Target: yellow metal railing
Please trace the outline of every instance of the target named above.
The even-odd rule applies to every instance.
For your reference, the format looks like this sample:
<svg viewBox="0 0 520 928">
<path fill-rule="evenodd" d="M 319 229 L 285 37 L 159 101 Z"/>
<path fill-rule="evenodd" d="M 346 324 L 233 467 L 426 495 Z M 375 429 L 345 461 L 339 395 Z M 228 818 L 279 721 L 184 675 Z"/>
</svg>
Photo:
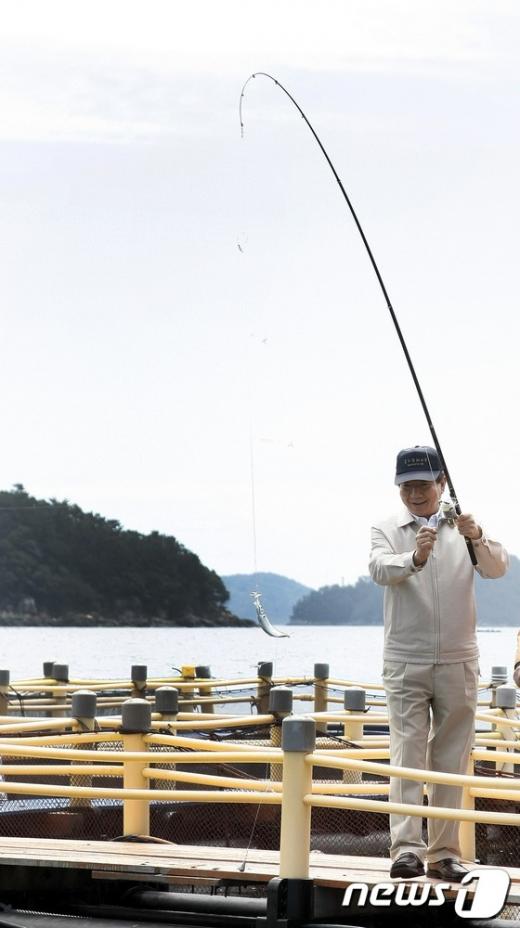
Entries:
<svg viewBox="0 0 520 928">
<path fill-rule="evenodd" d="M 506 802 L 520 800 L 520 779 L 474 776 L 473 764 L 483 760 L 502 773 L 520 763 L 520 720 L 515 709 L 495 708 L 492 698 L 481 700 L 476 720 L 488 728 L 476 732 L 469 773 L 456 775 L 436 771 L 414 770 L 389 766 L 389 735 L 370 731 L 370 726 L 388 726 L 384 700 L 368 696 L 365 712 L 340 708 L 333 687 L 348 693 L 363 685 L 352 681 L 320 677 L 275 678 L 268 675 L 235 680 L 195 677 L 193 667 L 178 676 L 160 679 L 59 681 L 49 678 L 18 681 L 10 693 L 4 693 L 3 713 L 0 717 L 0 772 L 10 780 L 3 787 L 7 795 L 68 797 L 73 807 L 99 799 L 121 800 L 123 804 L 124 834 L 150 834 L 150 801 L 174 802 L 242 803 L 282 805 L 280 875 L 296 877 L 308 876 L 311 809 L 321 807 L 458 819 L 464 855 L 470 859 L 475 855 L 474 823 L 520 826 L 520 814 L 476 811 L 473 803 L 478 796 Z M 463 788 L 463 808 L 457 809 L 402 805 L 370 797 L 388 795 L 389 782 L 363 782 L 363 775 L 402 777 L 422 782 L 451 784 Z M 301 701 L 314 701 L 315 711 L 300 717 L 270 711 L 271 690 L 290 685 L 314 686 L 314 692 L 296 694 Z M 265 764 L 269 779 L 200 773 L 177 767 L 205 764 Z M 99 707 L 114 714 L 79 719 L 70 715 L 78 687 L 87 687 Z M 154 698 L 160 689 L 171 686 L 179 691 L 179 710 L 170 714 L 152 711 Z M 245 728 L 266 727 L 264 744 L 253 744 L 239 738 Z M 231 715 L 222 711 L 225 703 L 255 705 L 258 715 Z M 222 729 L 236 733 L 234 741 L 219 742 L 196 737 L 197 732 L 215 733 Z M 315 766 L 331 769 L 343 779 L 330 783 L 312 780 Z M 305 733 L 301 747 L 283 743 L 282 731 L 298 731 L 298 718 Z M 129 706 L 147 718 L 142 727 L 125 724 L 124 713 Z M 68 782 L 53 784 L 34 782 L 43 777 L 67 778 Z M 20 698 L 31 715 L 20 718 L 10 714 L 20 709 Z M 100 777 L 118 779 L 116 785 L 95 785 Z M 338 733 L 332 743 L 326 727 L 331 722 Z M 324 739 L 311 745 L 310 727 Z M 176 783 L 199 788 L 171 791 Z M 367 689 L 377 694 L 383 686 L 372 683 Z M 234 690 L 248 687 L 252 691 L 234 696 Z"/>
</svg>

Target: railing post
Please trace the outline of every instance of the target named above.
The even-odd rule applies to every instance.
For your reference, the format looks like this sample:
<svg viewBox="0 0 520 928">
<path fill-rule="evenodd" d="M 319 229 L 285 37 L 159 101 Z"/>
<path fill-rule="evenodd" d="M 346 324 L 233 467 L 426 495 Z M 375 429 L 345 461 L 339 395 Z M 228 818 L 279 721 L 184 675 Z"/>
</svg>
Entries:
<svg viewBox="0 0 520 928">
<path fill-rule="evenodd" d="M 195 667 L 196 678 L 201 679 L 211 679 L 211 670 L 209 666 L 205 665 L 199 665 Z M 212 686 L 199 686 L 199 695 L 203 697 L 209 696 L 210 698 L 213 694 Z M 213 703 L 201 703 L 200 706 L 201 712 L 214 713 L 214 707 Z"/>
<path fill-rule="evenodd" d="M 292 689 L 285 687 L 271 688 L 269 700 L 269 712 L 275 716 L 275 722 L 271 725 L 270 732 L 271 747 L 280 747 L 282 742 L 282 728 L 283 720 L 292 713 L 293 697 Z M 283 764 L 270 764 L 270 779 L 273 781 L 281 781 L 283 776 Z"/>
<path fill-rule="evenodd" d="M 122 723 L 121 730 L 124 752 L 137 752 L 142 753 L 148 750 L 143 736 L 151 730 L 151 706 L 146 700 L 137 698 L 130 698 L 122 704 Z M 150 828 L 150 817 L 149 800 L 133 799 L 125 799 L 123 814 L 123 835 L 137 834 L 149 836 Z M 148 779 L 143 775 L 143 770 L 147 764 L 146 759 L 140 760 L 127 760 L 123 759 L 124 768 L 123 783 L 125 789 L 149 789 Z"/>
<path fill-rule="evenodd" d="M 508 670 L 507 666 L 500 665 L 491 667 L 491 695 L 490 704 L 491 708 L 496 708 L 496 691 L 497 687 L 507 682 L 508 676 Z"/>
<path fill-rule="evenodd" d="M 55 707 L 48 713 L 51 717 L 56 716 L 62 716 L 66 715 L 67 701 L 67 694 L 58 689 L 53 689 L 51 692 L 52 700 Z M 69 682 L 69 665 L 54 662 L 52 666 L 52 676 L 55 681 L 60 684 L 65 684 Z"/>
<path fill-rule="evenodd" d="M 461 821 L 459 825 L 459 837 L 461 853 L 461 857 L 465 860 L 472 861 L 476 861 L 476 840 L 475 823 L 471 821 Z M 470 791 L 471 786 L 464 786 L 462 790 L 461 809 L 475 811 L 475 801 Z M 472 752 L 470 754 L 466 773 L 471 776 L 474 776 L 474 762 Z"/>
<path fill-rule="evenodd" d="M 304 802 L 304 797 L 312 791 L 312 766 L 306 762 L 306 756 L 314 751 L 316 738 L 316 726 L 313 719 L 303 716 L 291 716 L 284 719 L 282 726 L 282 747 L 284 758 L 280 845 L 280 877 L 290 879 L 309 879 L 309 863 L 311 807 Z"/>
<path fill-rule="evenodd" d="M 501 709 L 504 718 L 513 720 L 517 720 L 516 705 L 516 687 L 512 685 L 504 684 L 497 686 L 495 695 L 496 707 Z M 498 729 L 502 739 L 515 741 L 517 736 L 515 727 L 511 726 L 505 727 L 501 725 Z M 496 764 L 496 771 L 503 773 L 514 774 L 514 764 L 501 762 Z M 497 741 L 497 750 L 500 750 L 500 743 Z M 511 748 L 506 748 L 507 751 L 511 752 Z"/>
<path fill-rule="evenodd" d="M 7 716 L 9 713 L 9 697 L 10 671 L 7 669 L 0 669 L 0 716 Z"/>
<path fill-rule="evenodd" d="M 321 712 L 326 712 L 328 705 L 328 691 L 327 682 L 329 675 L 329 663 L 314 663 L 314 710 L 316 713 Z M 316 721 L 317 733 L 326 735 L 327 731 L 327 722 Z"/>
<path fill-rule="evenodd" d="M 257 668 L 257 674 L 259 678 L 259 682 L 257 686 L 257 713 L 261 715 L 268 713 L 269 707 L 269 695 L 272 685 L 273 663 L 263 661 L 258 663 Z"/>
<path fill-rule="evenodd" d="M 155 694 L 155 710 L 161 717 L 160 721 L 168 724 L 168 734 L 175 735 L 176 731 L 171 723 L 175 723 L 178 713 L 178 707 L 179 691 L 175 688 L 167 686 L 157 687 Z M 174 790 L 177 783 L 173 780 L 157 780 L 158 788 Z M 175 770 L 175 764 L 170 763 L 168 764 L 157 765 L 158 769 L 171 770 Z M 161 751 L 164 747 L 159 745 L 158 750 Z M 168 751 L 172 749 L 168 746 L 164 749 Z"/>
<path fill-rule="evenodd" d="M 363 738 L 363 722 L 356 720 L 349 720 L 348 714 L 364 712 L 366 704 L 366 690 L 359 688 L 351 688 L 344 691 L 344 706 L 347 717 L 344 723 L 344 737 L 349 741 L 355 741 Z M 343 783 L 362 783 L 362 772 L 353 770 L 344 770 L 343 775 Z"/>
<path fill-rule="evenodd" d="M 72 703 L 71 714 L 81 728 L 83 732 L 91 732 L 95 730 L 96 724 L 96 706 L 97 698 L 95 693 L 88 690 L 78 690 L 72 694 Z M 76 775 L 70 777 L 70 786 L 92 786 L 92 776 L 87 776 Z M 70 803 L 71 808 L 88 807 L 92 806 L 90 798 L 76 797 L 72 797 Z M 81 743 L 82 750 L 93 749 L 93 743 Z"/>
<path fill-rule="evenodd" d="M 131 677 L 132 687 L 131 698 L 140 698 L 142 699 L 146 697 L 147 671 L 147 665 L 131 665 Z"/>
</svg>

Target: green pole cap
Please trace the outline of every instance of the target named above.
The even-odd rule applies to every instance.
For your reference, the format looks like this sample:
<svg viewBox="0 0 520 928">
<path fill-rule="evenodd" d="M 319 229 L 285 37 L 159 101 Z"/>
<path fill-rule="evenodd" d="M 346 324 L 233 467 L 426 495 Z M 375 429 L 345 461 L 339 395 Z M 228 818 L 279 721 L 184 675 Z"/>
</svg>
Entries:
<svg viewBox="0 0 520 928">
<path fill-rule="evenodd" d="M 282 751 L 309 753 L 313 751 L 315 747 L 316 737 L 316 725 L 314 719 L 307 716 L 297 716 L 291 715 L 284 719 L 282 723 Z"/>
<path fill-rule="evenodd" d="M 509 684 L 503 684 L 496 687 L 496 704 L 497 708 L 508 709 L 512 709 L 516 708 L 516 687 Z M 500 742 L 497 742 L 497 749 L 499 749 Z"/>
<path fill-rule="evenodd" d="M 175 688 L 167 686 L 157 687 L 155 694 L 155 711 L 162 714 L 176 715 L 178 711 L 179 691 Z"/>
<path fill-rule="evenodd" d="M 287 715 L 292 712 L 293 700 L 293 693 L 291 689 L 287 687 L 280 686 L 271 689 L 269 695 L 269 711 L 277 715 Z"/>
<path fill-rule="evenodd" d="M 151 730 L 151 707 L 147 700 L 136 698 L 129 698 L 122 704 L 122 722 L 121 731 L 128 734 L 135 733 L 145 733 Z"/>
<path fill-rule="evenodd" d="M 57 681 L 62 682 L 69 682 L 69 666 L 66 664 L 57 663 L 55 662 L 52 666 L 52 672 L 50 676 Z"/>
<path fill-rule="evenodd" d="M 72 693 L 71 708 L 71 714 L 73 718 L 82 718 L 93 719 L 96 715 L 96 708 L 97 698 L 96 693 L 89 690 L 79 690 Z"/>
<path fill-rule="evenodd" d="M 501 665 L 496 666 L 492 666 L 491 671 L 491 684 L 497 686 L 506 682 L 508 678 L 508 670 L 507 666 Z"/>
<path fill-rule="evenodd" d="M 366 707 L 366 690 L 359 688 L 352 688 L 346 690 L 344 694 L 344 708 L 347 710 L 357 712 L 364 712 Z"/>
<path fill-rule="evenodd" d="M 132 682 L 137 683 L 146 683 L 147 679 L 147 665 L 131 665 L 131 678 Z"/>
</svg>

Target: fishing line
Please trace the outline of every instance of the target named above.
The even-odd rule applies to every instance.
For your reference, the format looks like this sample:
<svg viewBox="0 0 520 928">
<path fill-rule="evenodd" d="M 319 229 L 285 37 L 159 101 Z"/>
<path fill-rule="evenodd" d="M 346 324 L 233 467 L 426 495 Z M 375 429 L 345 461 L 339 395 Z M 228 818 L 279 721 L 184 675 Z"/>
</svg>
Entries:
<svg viewBox="0 0 520 928">
<path fill-rule="evenodd" d="M 314 137 L 334 176 L 343 196 L 363 242 L 384 297 L 402 349 L 428 425 L 434 446 L 438 454 L 446 478 L 450 496 L 457 514 L 461 514 L 461 509 L 431 417 L 406 344 L 394 310 L 380 272 L 359 220 L 347 193 L 337 172 L 328 154 L 315 130 L 302 109 L 294 98 L 289 92 L 276 78 L 265 72 L 254 72 L 245 82 L 241 91 L 239 103 L 239 115 L 242 139 L 245 137 L 243 115 L 243 104 L 246 88 L 250 81 L 259 76 L 267 78 L 273 82 L 288 98 L 296 108 Z M 465 538 L 469 556 L 473 565 L 478 564 L 471 539 Z"/>
<path fill-rule="evenodd" d="M 265 633 L 274 638 L 291 637 L 286 633 L 280 631 L 273 626 L 268 617 L 261 601 L 261 594 L 258 581 L 257 546 L 257 515 L 255 484 L 255 464 L 254 441 L 252 384 L 252 377 L 250 372 L 249 377 L 249 446 L 250 468 L 250 486 L 252 533 L 253 561 L 253 574 L 254 590 L 250 592 L 256 614 L 258 623 Z M 249 363 L 249 371 L 256 370 L 256 366 Z M 267 338 L 263 338 L 261 344 L 266 345 Z M 256 337 L 251 333 L 251 339 Z"/>
</svg>

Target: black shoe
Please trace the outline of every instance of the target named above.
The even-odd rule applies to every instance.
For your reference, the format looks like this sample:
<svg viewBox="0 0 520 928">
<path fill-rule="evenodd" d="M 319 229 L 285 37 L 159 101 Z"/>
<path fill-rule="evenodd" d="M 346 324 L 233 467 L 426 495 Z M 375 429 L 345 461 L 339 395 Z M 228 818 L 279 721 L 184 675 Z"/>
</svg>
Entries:
<svg viewBox="0 0 520 928">
<path fill-rule="evenodd" d="M 442 880 L 446 882 L 460 882 L 469 871 L 454 858 L 447 858 L 431 863 L 427 869 L 427 877 L 429 878 Z"/>
<path fill-rule="evenodd" d="M 424 875 L 424 866 L 422 861 L 414 853 L 406 852 L 397 857 L 393 862 L 390 871 L 390 878 L 413 878 Z"/>
</svg>

